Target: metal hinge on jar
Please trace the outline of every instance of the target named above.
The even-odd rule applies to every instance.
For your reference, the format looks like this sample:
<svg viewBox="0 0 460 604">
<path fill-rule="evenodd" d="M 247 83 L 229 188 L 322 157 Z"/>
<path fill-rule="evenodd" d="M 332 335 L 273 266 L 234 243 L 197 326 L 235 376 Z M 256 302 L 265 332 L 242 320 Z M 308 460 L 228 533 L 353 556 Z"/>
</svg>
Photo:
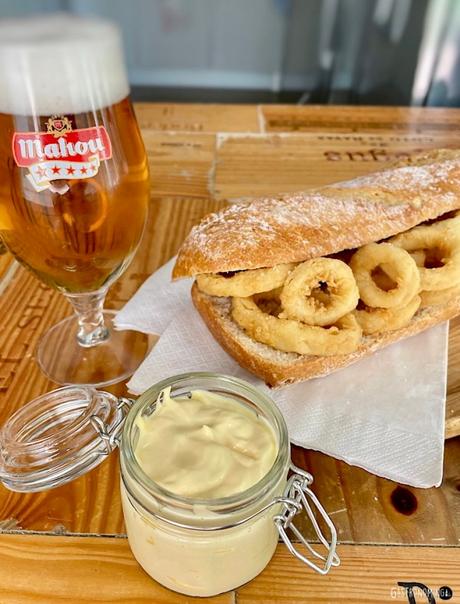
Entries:
<svg viewBox="0 0 460 604">
<path fill-rule="evenodd" d="M 131 399 L 123 397 L 120 397 L 116 407 L 121 413 L 119 420 L 109 429 L 102 419 L 96 415 L 92 415 L 90 418 L 90 422 L 93 427 L 100 438 L 105 447 L 104 455 L 108 455 L 118 447 L 120 443 L 120 434 L 122 431 L 127 414 L 135 401 Z"/>
<path fill-rule="evenodd" d="M 291 553 L 302 562 L 324 576 L 332 566 L 338 566 L 341 562 L 336 552 L 337 538 L 337 533 L 334 525 L 313 491 L 309 488 L 313 481 L 312 475 L 290 463 L 293 473 L 289 479 L 283 496 L 277 500 L 284 506 L 282 512 L 273 518 L 283 541 Z M 320 542 L 324 547 L 326 551 L 325 555 L 316 550 L 304 537 L 294 523 L 294 518 L 304 509 L 311 523 Z M 330 541 L 324 536 L 315 514 L 315 508 L 324 521 L 330 532 Z M 322 565 L 317 564 L 305 556 L 297 547 L 301 544 L 316 558 L 323 561 Z M 292 542 L 287 532 L 289 528 L 293 532 L 299 543 Z"/>
</svg>

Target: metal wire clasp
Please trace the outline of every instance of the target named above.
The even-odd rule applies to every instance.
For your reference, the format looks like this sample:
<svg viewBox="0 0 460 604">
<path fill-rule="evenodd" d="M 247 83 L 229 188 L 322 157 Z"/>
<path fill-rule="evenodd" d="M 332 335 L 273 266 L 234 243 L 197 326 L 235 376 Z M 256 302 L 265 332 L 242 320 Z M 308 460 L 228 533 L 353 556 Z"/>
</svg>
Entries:
<svg viewBox="0 0 460 604">
<path fill-rule="evenodd" d="M 280 514 L 275 516 L 274 520 L 283 541 L 291 553 L 301 561 L 322 575 L 327 574 L 331 567 L 340 565 L 340 560 L 336 552 L 337 536 L 336 530 L 334 525 L 314 493 L 309 487 L 313 481 L 312 475 L 305 471 L 291 464 L 291 469 L 294 473 L 289 479 L 282 500 L 283 509 Z M 326 553 L 322 554 L 309 544 L 292 521 L 303 508 L 306 512 L 321 543 L 326 548 Z M 303 546 L 315 557 L 325 562 L 321 566 L 303 555 L 291 540 L 287 533 L 287 529 L 291 530 Z M 330 542 L 326 539 L 318 523 L 315 513 L 315 508 L 324 521 L 330 532 Z"/>
<path fill-rule="evenodd" d="M 90 422 L 93 427 L 101 439 L 105 447 L 104 455 L 109 455 L 113 450 L 119 446 L 120 442 L 119 434 L 121 433 L 127 414 L 134 403 L 134 400 L 124 397 L 120 397 L 116 406 L 116 410 L 120 412 L 120 416 L 110 429 L 107 426 L 99 416 L 93 414 L 90 418 Z"/>
</svg>

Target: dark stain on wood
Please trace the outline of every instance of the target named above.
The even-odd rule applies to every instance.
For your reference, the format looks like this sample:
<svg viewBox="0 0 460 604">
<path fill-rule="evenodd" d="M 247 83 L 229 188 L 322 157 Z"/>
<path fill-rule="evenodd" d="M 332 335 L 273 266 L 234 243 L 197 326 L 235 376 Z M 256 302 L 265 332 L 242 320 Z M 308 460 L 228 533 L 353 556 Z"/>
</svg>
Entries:
<svg viewBox="0 0 460 604">
<path fill-rule="evenodd" d="M 395 509 L 400 513 L 408 516 L 413 514 L 417 508 L 417 500 L 415 495 L 411 491 L 404 487 L 398 486 L 391 492 L 391 501 Z"/>
</svg>

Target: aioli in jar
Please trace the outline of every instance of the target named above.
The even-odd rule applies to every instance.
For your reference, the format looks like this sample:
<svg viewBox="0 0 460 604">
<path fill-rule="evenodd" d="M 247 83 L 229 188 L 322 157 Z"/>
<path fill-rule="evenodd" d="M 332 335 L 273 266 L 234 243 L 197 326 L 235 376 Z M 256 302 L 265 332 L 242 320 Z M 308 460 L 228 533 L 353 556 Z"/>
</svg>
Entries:
<svg viewBox="0 0 460 604">
<path fill-rule="evenodd" d="M 254 390 L 248 399 L 238 393 L 239 383 L 228 385 L 223 381 L 230 395 L 192 387 L 185 393 L 171 395 L 170 386 L 158 391 L 153 413 L 149 403 L 144 405 L 144 412 L 135 414 L 128 432 L 130 456 L 142 473 L 138 473 L 123 451 L 121 494 L 129 543 L 134 556 L 149 575 L 170 589 L 192 596 L 209 596 L 233 589 L 253 578 L 263 570 L 275 551 L 279 535 L 273 518 L 281 508 L 274 501 L 284 493 L 289 462 L 289 443 L 283 420 L 275 406 Z"/>
<path fill-rule="evenodd" d="M 189 397 L 171 398 L 169 388 L 163 391 L 161 401 L 151 415 L 137 417 L 135 424 L 139 431 L 134 453 L 140 467 L 149 478 L 168 491 L 187 498 L 212 499 L 234 495 L 251 487 L 267 474 L 276 459 L 277 445 L 273 431 L 265 420 L 248 408 L 229 398 L 204 390 L 192 390 Z"/>
</svg>

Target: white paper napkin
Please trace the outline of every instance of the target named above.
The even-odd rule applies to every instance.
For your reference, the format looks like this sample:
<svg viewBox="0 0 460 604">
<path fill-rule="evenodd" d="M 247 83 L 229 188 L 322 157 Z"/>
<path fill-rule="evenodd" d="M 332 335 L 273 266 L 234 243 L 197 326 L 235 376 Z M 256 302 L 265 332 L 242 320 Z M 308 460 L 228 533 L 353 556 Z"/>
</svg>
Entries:
<svg viewBox="0 0 460 604">
<path fill-rule="evenodd" d="M 175 374 L 191 371 L 214 371 L 246 379 L 268 393 L 275 401 L 284 415 L 292 442 L 306 448 L 318 450 L 392 480 L 417 487 L 439 486 L 442 480 L 448 329 L 447 323 L 393 345 L 329 376 L 270 391 L 263 382 L 240 367 L 215 341 L 192 304 L 190 296 L 191 280 L 169 281 L 174 258 L 150 277 L 118 314 L 115 322 L 118 329 L 133 329 L 162 336 L 129 382 L 128 389 L 135 394 L 139 394 L 158 381 Z"/>
</svg>

